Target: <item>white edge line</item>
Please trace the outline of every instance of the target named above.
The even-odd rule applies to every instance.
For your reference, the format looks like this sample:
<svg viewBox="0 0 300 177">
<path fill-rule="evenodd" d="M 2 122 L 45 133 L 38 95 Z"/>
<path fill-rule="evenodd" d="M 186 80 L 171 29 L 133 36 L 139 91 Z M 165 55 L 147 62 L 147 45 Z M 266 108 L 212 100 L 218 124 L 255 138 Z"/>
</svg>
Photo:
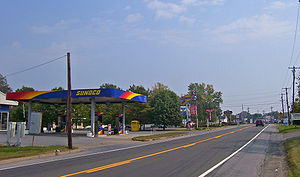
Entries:
<svg viewBox="0 0 300 177">
<path fill-rule="evenodd" d="M 112 152 L 125 150 L 134 148 L 141 147 L 154 144 L 157 144 L 174 140 L 175 140 L 179 137 L 174 137 L 176 138 L 165 139 L 167 140 L 159 141 L 159 140 L 155 142 L 155 141 L 144 144 L 136 145 L 128 147 L 121 148 L 108 150 L 106 151 L 90 153 L 77 155 L 69 157 L 64 157 L 53 159 L 48 160 L 38 159 L 32 159 L 35 160 L 43 160 L 40 162 L 34 162 L 26 164 L 15 165 L 7 167 L 6 167 L 1 168 L 0 166 L 0 171 L 5 170 L 11 169 L 28 166 L 39 164 L 47 163 L 57 161 L 66 160 L 75 158 L 84 157 L 101 154 Z M 197 135 L 196 133 L 195 135 L 187 136 L 188 137 L 198 136 Z"/>
<path fill-rule="evenodd" d="M 155 141 L 147 143 L 148 144 L 143 144 L 127 147 L 116 149 L 109 150 L 100 152 L 97 152 L 85 154 L 77 155 L 69 157 L 63 157 L 54 159 L 46 160 L 45 160 L 41 162 L 34 162 L 26 164 L 17 165 L 13 166 L 0 168 L 0 171 L 5 170 L 11 169 L 28 166 L 39 164 L 47 163 L 57 161 L 66 160 L 76 158 L 89 156 L 94 155 L 101 154 L 118 151 L 130 149 L 134 148 L 141 147 L 154 144 L 157 144 L 174 140 L 175 140 L 180 137 L 174 137 L 176 138 L 172 138 L 160 141 L 159 140 L 155 142 Z M 204 134 L 195 134 L 193 135 L 188 135 L 185 137 L 189 137 L 200 136 Z M 42 159 L 37 159 L 39 160 L 44 160 Z M 237 127 L 233 127 L 231 128 L 235 128 Z M 36 159 L 32 159 L 35 160 L 37 160 Z M 229 129 L 231 129 L 230 127 Z M 210 133 L 209 131 L 208 133 Z"/>
<path fill-rule="evenodd" d="M 152 144 L 155 144 L 153 143 L 147 143 L 149 144 L 144 144 L 132 146 L 123 148 L 115 149 L 99 152 L 92 153 L 86 154 L 77 155 L 69 157 L 64 157 L 56 159 L 47 160 L 40 162 L 35 162 L 27 164 L 17 165 L 8 167 L 0 168 L 0 172 L 2 170 L 6 170 L 16 168 L 28 166 L 39 164 L 47 163 L 57 161 L 66 160 L 76 158 L 89 156 L 94 155 L 106 153 L 118 151 L 140 147 Z"/>
<path fill-rule="evenodd" d="M 239 152 L 249 144 L 261 134 L 265 129 L 269 127 L 269 125 L 267 126 L 256 135 L 249 141 L 244 145 L 236 151 L 226 158 L 224 159 L 220 162 L 211 168 L 209 169 L 198 177 L 204 177 L 220 166 L 228 160 Z"/>
</svg>

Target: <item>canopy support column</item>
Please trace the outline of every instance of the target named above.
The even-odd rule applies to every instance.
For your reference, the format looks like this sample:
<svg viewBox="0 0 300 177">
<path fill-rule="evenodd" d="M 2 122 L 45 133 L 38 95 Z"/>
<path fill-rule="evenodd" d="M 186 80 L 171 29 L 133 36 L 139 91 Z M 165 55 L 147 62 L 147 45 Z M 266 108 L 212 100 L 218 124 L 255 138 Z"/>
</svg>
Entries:
<svg viewBox="0 0 300 177">
<path fill-rule="evenodd" d="M 95 134 L 95 98 L 91 98 L 91 131 L 94 136 Z"/>
<path fill-rule="evenodd" d="M 122 107 L 123 121 L 122 123 L 123 131 L 124 136 L 126 134 L 126 130 L 125 119 L 125 114 L 126 110 L 125 112 L 126 104 L 127 103 L 122 103 Z"/>
<path fill-rule="evenodd" d="M 30 129 L 31 125 L 31 120 L 32 106 L 32 101 L 29 101 L 28 108 L 28 114 L 27 125 L 27 129 Z"/>
<path fill-rule="evenodd" d="M 7 121 L 6 119 L 7 123 L 6 125 L 7 125 L 9 124 L 9 115 L 10 115 L 8 111 L 7 116 Z M 7 126 L 6 126 L 6 130 L 7 130 Z M 1 125 L 0 124 L 0 126 L 1 126 Z M 1 129 L 1 128 L 0 127 L 0 129 Z"/>
<path fill-rule="evenodd" d="M 3 115 L 2 117 L 2 112 L 0 112 L 0 130 L 2 130 L 2 126 L 3 122 L 2 124 L 3 119 L 2 121 Z M 7 130 L 7 126 L 6 125 L 6 130 Z M 9 124 L 5 124 L 7 125 Z"/>
</svg>

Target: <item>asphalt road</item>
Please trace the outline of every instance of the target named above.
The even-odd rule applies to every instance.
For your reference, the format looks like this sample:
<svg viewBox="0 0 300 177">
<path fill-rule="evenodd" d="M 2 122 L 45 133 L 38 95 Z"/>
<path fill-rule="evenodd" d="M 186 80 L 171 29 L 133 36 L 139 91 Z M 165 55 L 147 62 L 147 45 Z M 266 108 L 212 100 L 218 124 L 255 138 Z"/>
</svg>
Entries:
<svg viewBox="0 0 300 177">
<path fill-rule="evenodd" d="M 105 153 L 92 155 L 70 159 L 56 161 L 4 170 L 0 170 L 0 176 L 10 177 L 32 176 L 44 177 L 65 176 L 98 176 L 128 176 L 132 177 L 161 176 L 199 176 L 213 166 L 227 157 L 245 144 L 259 132 L 263 129 L 262 127 L 246 126 L 238 126 L 240 127 L 213 132 L 207 134 L 194 136 L 155 144 Z"/>
</svg>

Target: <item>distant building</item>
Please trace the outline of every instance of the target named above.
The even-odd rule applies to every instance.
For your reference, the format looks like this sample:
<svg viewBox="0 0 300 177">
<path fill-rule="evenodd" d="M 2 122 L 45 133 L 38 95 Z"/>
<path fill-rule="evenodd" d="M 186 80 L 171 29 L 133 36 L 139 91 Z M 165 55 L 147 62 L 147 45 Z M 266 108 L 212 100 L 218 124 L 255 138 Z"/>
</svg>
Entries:
<svg viewBox="0 0 300 177">
<path fill-rule="evenodd" d="M 5 131 L 7 130 L 7 126 L 9 121 L 9 107 L 12 106 L 17 106 L 19 102 L 15 101 L 6 100 L 6 94 L 4 94 L 4 93 L 0 91 L 0 131 Z"/>
<path fill-rule="evenodd" d="M 239 122 L 245 123 L 249 123 L 251 114 L 250 113 L 246 111 L 242 111 L 241 113 L 237 114 L 237 118 Z"/>
</svg>

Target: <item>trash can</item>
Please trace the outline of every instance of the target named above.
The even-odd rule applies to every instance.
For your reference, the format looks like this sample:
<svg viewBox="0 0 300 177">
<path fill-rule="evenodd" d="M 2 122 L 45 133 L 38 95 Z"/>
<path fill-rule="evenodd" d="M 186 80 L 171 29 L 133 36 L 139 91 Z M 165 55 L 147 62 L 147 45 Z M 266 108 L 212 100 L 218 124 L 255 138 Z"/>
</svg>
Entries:
<svg viewBox="0 0 300 177">
<path fill-rule="evenodd" d="M 131 121 L 131 131 L 139 131 L 139 121 Z"/>
</svg>

